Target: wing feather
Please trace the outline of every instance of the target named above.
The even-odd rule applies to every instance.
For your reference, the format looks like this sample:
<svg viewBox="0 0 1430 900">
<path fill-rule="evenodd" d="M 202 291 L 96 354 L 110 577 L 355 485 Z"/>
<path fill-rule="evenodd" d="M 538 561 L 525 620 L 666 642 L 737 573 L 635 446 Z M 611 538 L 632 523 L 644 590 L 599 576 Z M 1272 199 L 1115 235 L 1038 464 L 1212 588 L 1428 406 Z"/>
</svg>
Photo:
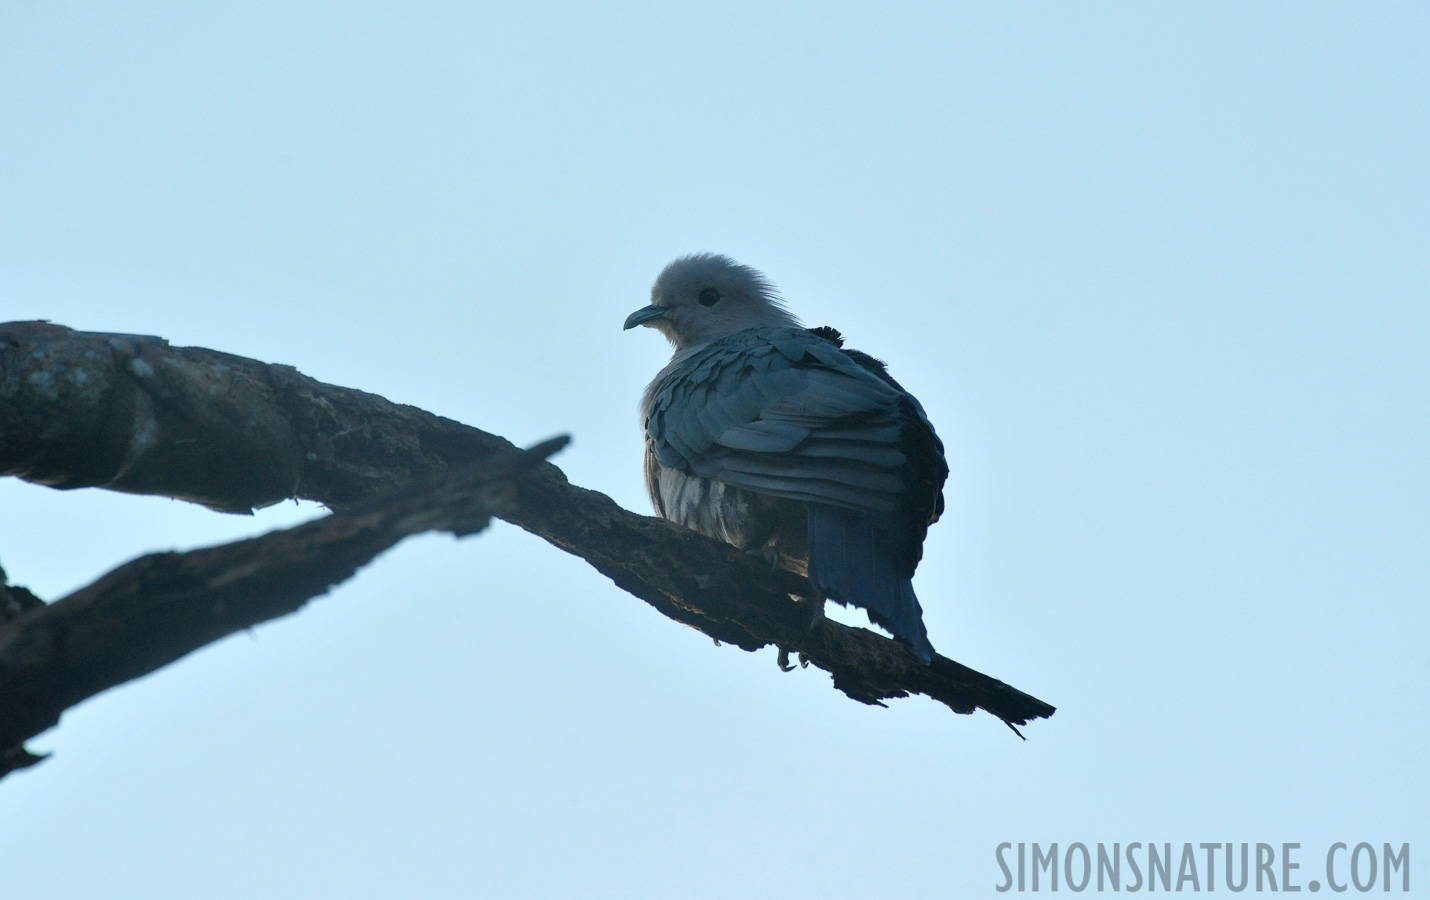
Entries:
<svg viewBox="0 0 1430 900">
<path fill-rule="evenodd" d="M 872 511 L 892 510 L 906 488 L 900 414 L 903 393 L 841 352 L 833 343 L 800 329 L 754 329 L 717 341 L 688 358 L 672 362 L 648 394 L 647 431 L 658 463 L 778 497 Z"/>
</svg>

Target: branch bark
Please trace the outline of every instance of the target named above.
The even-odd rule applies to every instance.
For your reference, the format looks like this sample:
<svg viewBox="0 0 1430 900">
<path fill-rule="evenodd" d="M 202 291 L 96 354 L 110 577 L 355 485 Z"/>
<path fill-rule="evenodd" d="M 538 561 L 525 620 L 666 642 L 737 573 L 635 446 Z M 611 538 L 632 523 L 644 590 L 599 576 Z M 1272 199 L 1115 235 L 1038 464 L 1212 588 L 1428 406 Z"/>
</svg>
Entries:
<svg viewBox="0 0 1430 900">
<path fill-rule="evenodd" d="M 61 600 L 46 605 L 23 589 L 0 584 L 0 593 L 23 598 L 0 623 L 0 776 L 41 760 L 23 749 L 24 741 L 57 724 L 64 710 L 97 693 L 149 673 L 234 632 L 291 613 L 352 575 L 363 565 L 407 536 L 437 529 L 463 536 L 486 529 L 493 506 L 511 496 L 515 480 L 568 441 L 561 437 L 487 465 L 467 466 L 376 495 L 329 516 L 255 538 L 182 553 L 154 553 L 135 559 Z"/>
<path fill-rule="evenodd" d="M 498 472 L 522 452 L 501 437 L 372 394 L 317 382 L 294 369 L 200 348 L 174 348 L 159 337 L 76 332 L 47 322 L 0 324 L 0 473 L 63 489 L 94 487 L 192 500 L 223 512 L 243 512 L 292 497 L 315 500 L 340 512 L 378 491 L 475 463 Z M 799 651 L 849 696 L 866 704 L 922 692 L 962 714 L 981 708 L 1013 726 L 1053 714 L 1053 706 L 939 655 L 925 667 L 902 645 L 869 631 L 822 619 L 810 630 L 804 608 L 793 599 L 813 594 L 807 580 L 672 523 L 627 512 L 603 494 L 571 485 L 557 467 L 542 462 L 492 505 L 492 513 L 577 556 L 669 617 L 749 651 L 768 645 Z"/>
</svg>

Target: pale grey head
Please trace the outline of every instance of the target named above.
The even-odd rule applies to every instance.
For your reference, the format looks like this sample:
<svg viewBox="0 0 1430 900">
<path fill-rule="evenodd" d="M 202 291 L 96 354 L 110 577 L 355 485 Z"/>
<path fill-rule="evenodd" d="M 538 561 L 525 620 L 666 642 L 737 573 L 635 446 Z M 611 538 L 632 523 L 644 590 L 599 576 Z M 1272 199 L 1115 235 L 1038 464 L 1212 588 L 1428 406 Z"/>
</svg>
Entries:
<svg viewBox="0 0 1430 900">
<path fill-rule="evenodd" d="M 723 254 L 699 253 L 680 258 L 668 264 L 655 281 L 651 291 L 651 304 L 633 313 L 625 320 L 624 329 L 646 324 L 661 331 L 678 351 L 702 345 L 737 332 L 758 327 L 800 327 L 798 320 L 785 309 L 773 286 L 756 269 L 741 265 Z"/>
</svg>

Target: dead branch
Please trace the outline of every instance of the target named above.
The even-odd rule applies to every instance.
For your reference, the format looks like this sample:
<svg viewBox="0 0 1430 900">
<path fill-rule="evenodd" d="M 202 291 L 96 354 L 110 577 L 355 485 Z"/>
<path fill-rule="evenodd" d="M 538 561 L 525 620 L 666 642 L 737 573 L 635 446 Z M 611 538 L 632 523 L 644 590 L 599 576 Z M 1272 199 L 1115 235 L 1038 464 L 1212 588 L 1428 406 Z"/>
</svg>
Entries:
<svg viewBox="0 0 1430 900">
<path fill-rule="evenodd" d="M 63 711 L 95 694 L 155 670 L 232 633 L 293 612 L 354 574 L 357 569 L 407 536 L 436 529 L 466 536 L 486 528 L 492 507 L 512 493 L 514 479 L 566 443 L 562 437 L 487 465 L 463 467 L 373 496 L 332 515 L 263 536 L 183 553 L 154 553 L 133 560 L 65 598 L 46 606 L 22 589 L 0 586 L 4 594 L 27 597 L 24 608 L 0 623 L 0 774 L 38 762 L 40 758 L 24 750 L 22 742 L 57 724 Z"/>
<path fill-rule="evenodd" d="M 292 369 L 201 348 L 177 348 L 156 337 L 86 333 L 34 322 L 0 325 L 0 472 L 58 488 L 97 487 L 192 500 L 222 511 L 245 511 L 291 497 L 311 499 L 341 511 L 376 491 L 473 462 L 497 468 L 519 451 L 503 438 L 375 395 L 318 382 Z M 583 560 L 669 617 L 750 651 L 772 644 L 802 653 L 850 697 L 868 703 L 921 692 L 964 714 L 982 707 L 1011 726 L 1052 715 L 1053 706 L 941 656 L 925 667 L 900 644 L 871 632 L 826 620 L 807 631 L 807 618 L 792 596 L 810 596 L 808 581 L 676 525 L 623 510 L 605 495 L 570 485 L 557 467 L 543 462 L 491 511 Z"/>
</svg>

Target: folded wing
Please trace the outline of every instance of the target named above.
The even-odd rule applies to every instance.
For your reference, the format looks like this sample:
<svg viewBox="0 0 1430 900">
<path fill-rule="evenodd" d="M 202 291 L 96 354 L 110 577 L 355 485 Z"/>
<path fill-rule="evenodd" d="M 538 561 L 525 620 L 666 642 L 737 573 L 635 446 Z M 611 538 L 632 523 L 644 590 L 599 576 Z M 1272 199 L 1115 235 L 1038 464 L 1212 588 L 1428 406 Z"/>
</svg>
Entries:
<svg viewBox="0 0 1430 900">
<path fill-rule="evenodd" d="M 906 395 L 855 363 L 828 340 L 795 329 L 756 329 L 713 344 L 667 372 L 651 394 L 646 424 L 653 451 L 661 465 L 786 499 L 826 504 L 858 511 L 894 512 L 906 488 L 901 472 L 907 461 L 900 418 Z"/>
</svg>

